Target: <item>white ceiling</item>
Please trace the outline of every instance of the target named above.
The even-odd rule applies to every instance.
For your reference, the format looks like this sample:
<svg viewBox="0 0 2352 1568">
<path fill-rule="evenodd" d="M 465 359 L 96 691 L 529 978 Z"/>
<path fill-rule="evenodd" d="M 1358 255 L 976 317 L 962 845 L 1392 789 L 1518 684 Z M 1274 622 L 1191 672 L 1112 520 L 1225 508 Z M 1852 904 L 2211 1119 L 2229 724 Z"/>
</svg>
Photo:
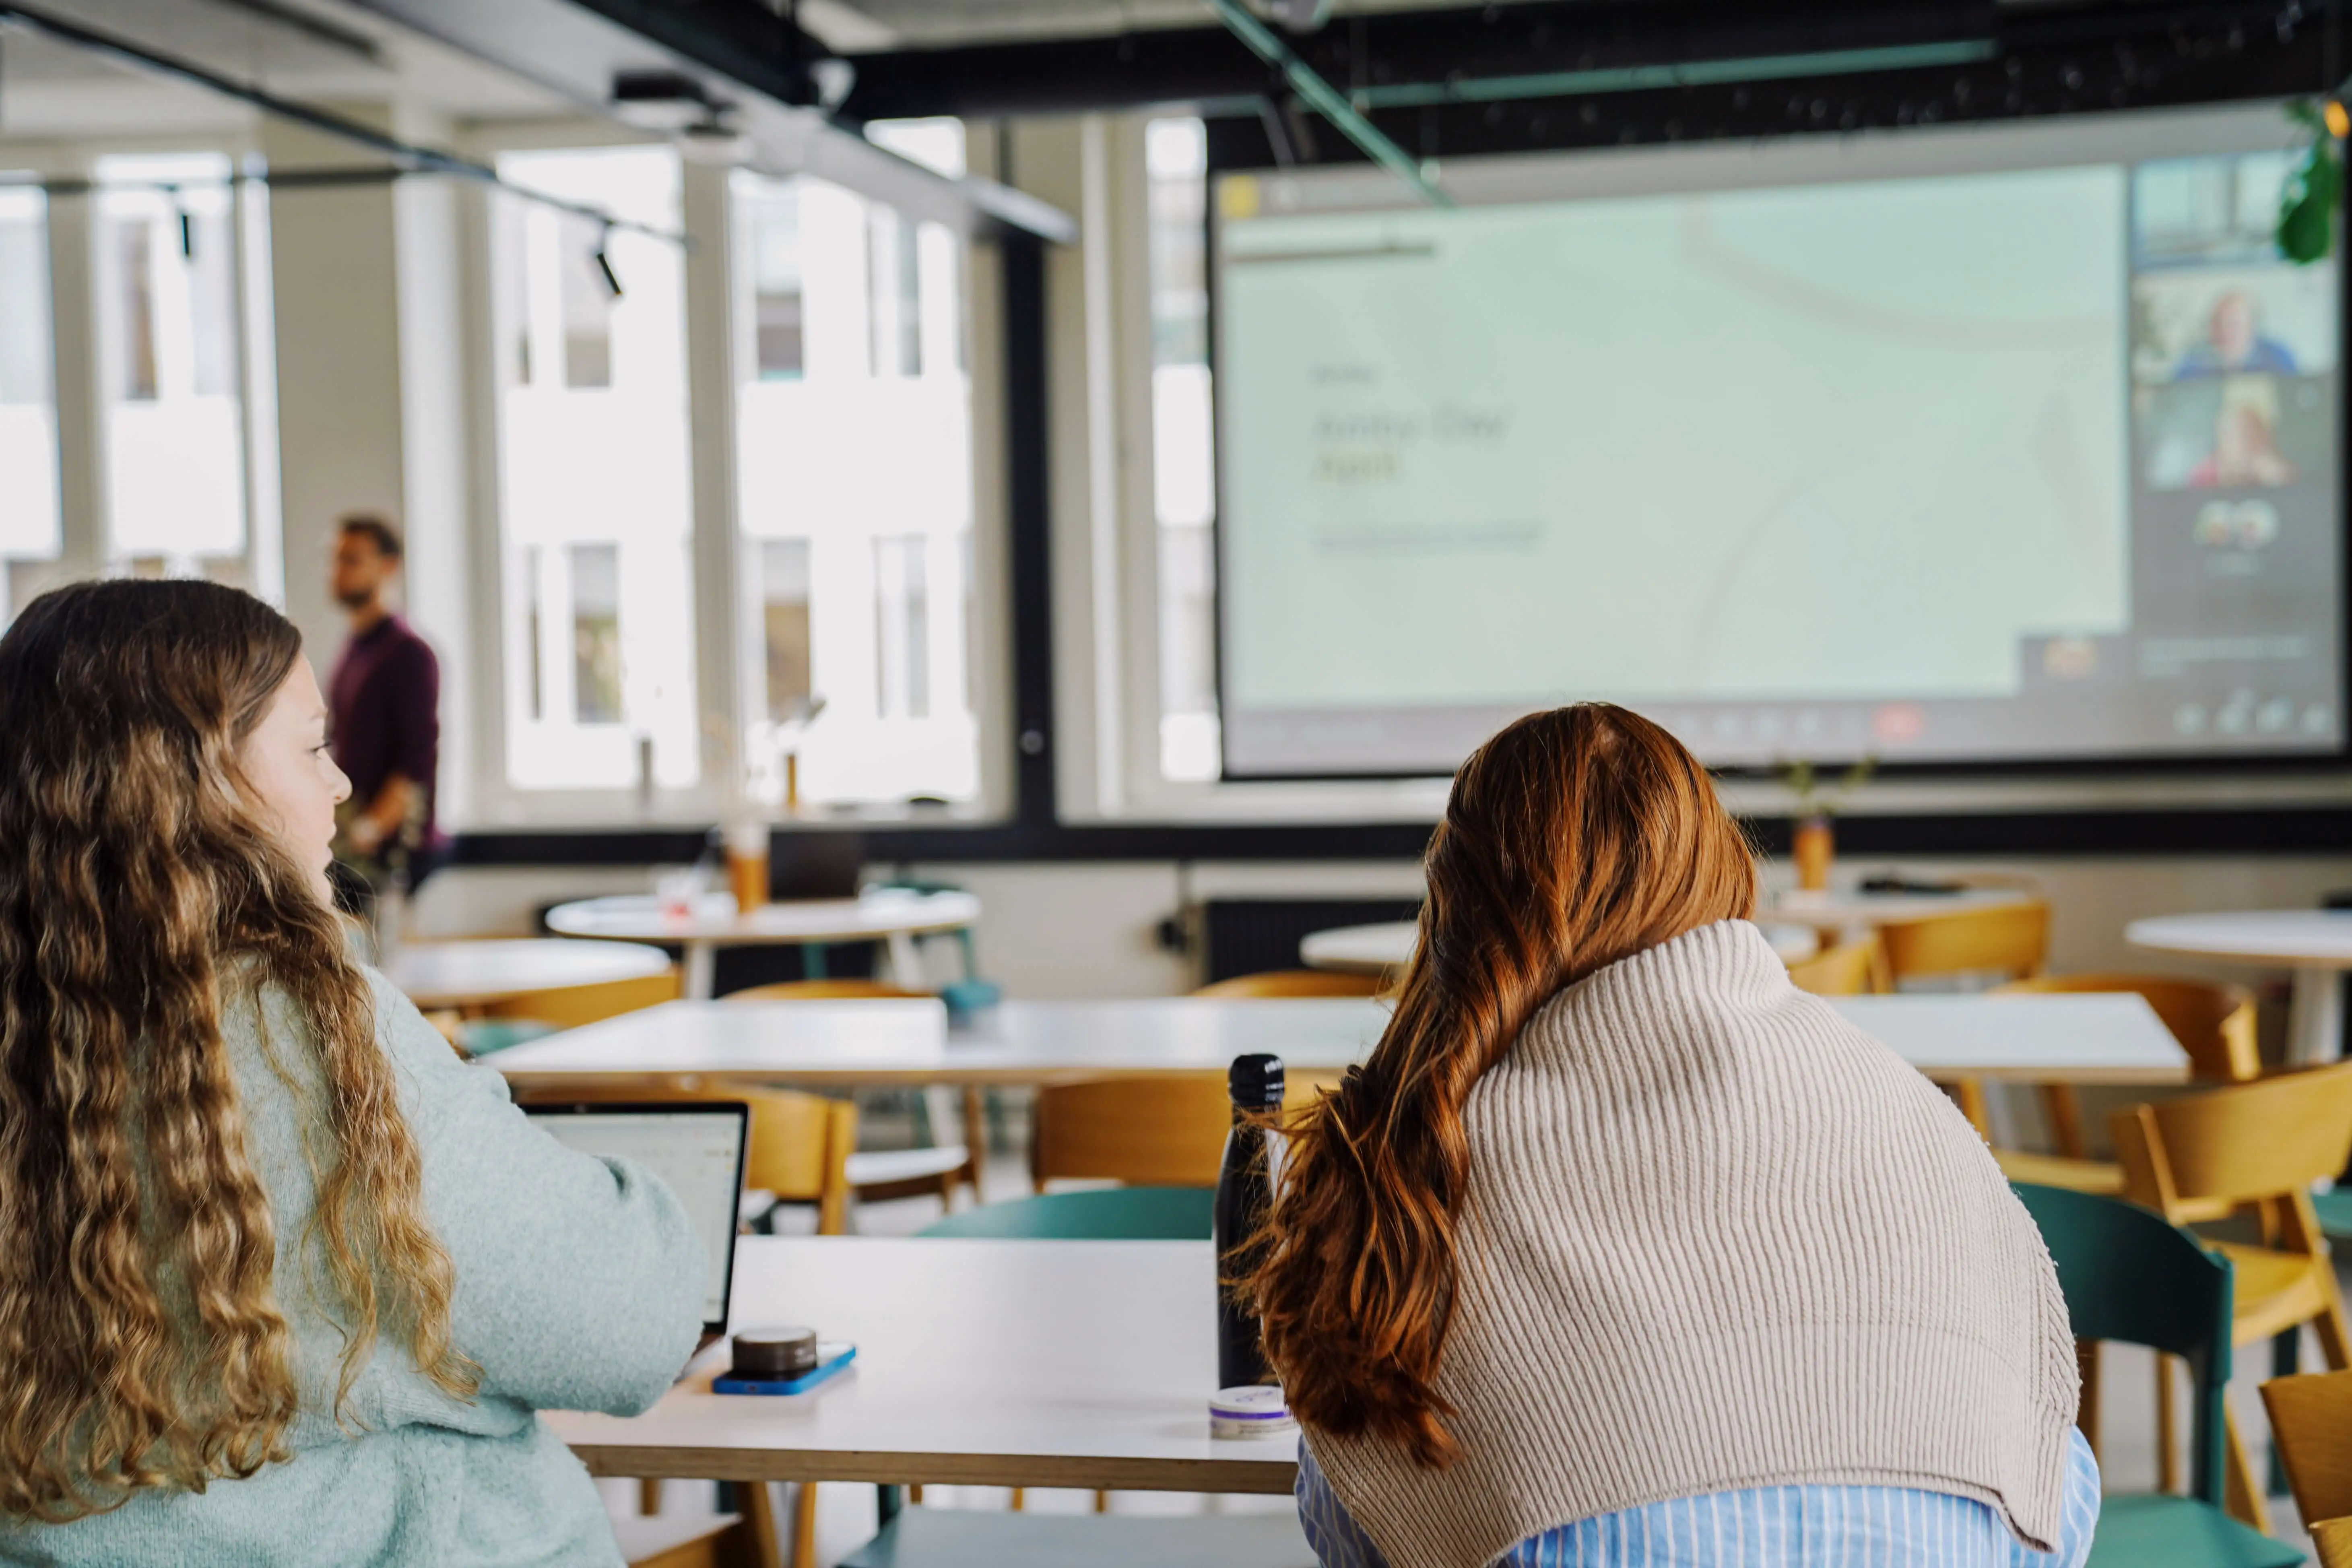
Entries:
<svg viewBox="0 0 2352 1568">
<path fill-rule="evenodd" d="M 223 77 L 298 100 L 329 104 L 396 104 L 415 114 L 458 123 L 549 116 L 569 109 L 544 90 L 331 0 L 50 0 L 57 12 L 77 25 L 194 64 Z M 0 26 L 0 139 L 59 139 L 181 134 L 250 126 L 256 112 L 239 101 L 188 82 L 51 38 L 26 27 Z"/>
</svg>

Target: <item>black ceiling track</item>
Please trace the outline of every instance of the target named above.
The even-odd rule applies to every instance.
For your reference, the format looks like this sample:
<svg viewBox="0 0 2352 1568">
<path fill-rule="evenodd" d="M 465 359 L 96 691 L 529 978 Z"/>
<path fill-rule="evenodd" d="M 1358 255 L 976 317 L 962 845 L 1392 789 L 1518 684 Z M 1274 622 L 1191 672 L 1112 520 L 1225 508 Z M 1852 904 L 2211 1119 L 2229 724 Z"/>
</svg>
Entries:
<svg viewBox="0 0 2352 1568">
<path fill-rule="evenodd" d="M 1371 119 L 1409 151 L 1429 156 L 1543 147 L 1768 135 L 2281 96 L 2321 90 L 2325 49 L 2322 16 L 2294 0 L 2245 4 L 2120 4 L 2114 0 L 2065 0 L 2037 5 L 1788 3 L 1784 0 L 1545 0 L 1532 4 L 1339 16 L 1314 34 L 1287 38 L 1309 66 L 1343 91 L 1894 49 L 1970 46 L 1982 58 L 1957 65 L 1799 76 L 1370 110 Z M 854 56 L 858 79 L 842 111 L 856 119 L 950 114 L 976 117 L 1170 105 L 1228 115 L 1222 129 L 1245 140 L 1269 84 L 1265 68 L 1223 29 L 1182 28 L 1079 39 Z M 1319 137 L 1315 160 L 1340 162 L 1358 156 L 1337 137 Z"/>
<path fill-rule="evenodd" d="M 787 103 L 806 104 L 815 101 L 805 67 L 831 52 L 799 28 L 790 7 L 781 12 L 758 0 L 572 0 L 576 5 L 738 82 Z"/>
</svg>

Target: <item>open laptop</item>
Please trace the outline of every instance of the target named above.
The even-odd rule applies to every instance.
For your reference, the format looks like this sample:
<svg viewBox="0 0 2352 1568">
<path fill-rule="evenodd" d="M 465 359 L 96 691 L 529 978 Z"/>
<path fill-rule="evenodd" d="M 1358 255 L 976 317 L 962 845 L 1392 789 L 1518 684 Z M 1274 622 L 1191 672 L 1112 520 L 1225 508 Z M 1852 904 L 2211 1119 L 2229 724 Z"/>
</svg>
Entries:
<svg viewBox="0 0 2352 1568">
<path fill-rule="evenodd" d="M 652 1101 L 535 1105 L 526 1108 L 530 1120 L 567 1147 L 591 1155 L 627 1157 L 668 1184 L 704 1242 L 709 1262 L 702 1310 L 704 1344 L 726 1333 L 748 1134 L 749 1106 L 740 1101 Z"/>
</svg>

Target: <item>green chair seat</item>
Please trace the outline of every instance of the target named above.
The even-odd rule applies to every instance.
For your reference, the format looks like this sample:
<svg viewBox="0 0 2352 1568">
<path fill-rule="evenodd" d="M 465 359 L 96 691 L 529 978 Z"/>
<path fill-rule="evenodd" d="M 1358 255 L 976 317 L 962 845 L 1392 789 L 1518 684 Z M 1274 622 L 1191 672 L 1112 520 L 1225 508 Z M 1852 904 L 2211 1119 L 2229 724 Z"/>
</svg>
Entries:
<svg viewBox="0 0 2352 1568">
<path fill-rule="evenodd" d="M 1175 1517 L 1009 1513 L 919 1508 L 901 1512 L 871 1540 L 840 1561 L 839 1568 L 1319 1568 L 1294 1512 L 1233 1516 Z"/>
<path fill-rule="evenodd" d="M 2312 1204 L 2323 1232 L 2332 1238 L 2352 1239 L 2352 1185 L 2338 1184 L 2328 1192 L 2313 1195 Z"/>
<path fill-rule="evenodd" d="M 2105 1500 L 2085 1568 L 2294 1568 L 2306 1561 L 2305 1554 L 2293 1546 L 2255 1531 L 2197 1499 L 2151 1494 L 2109 1496 Z"/>
<path fill-rule="evenodd" d="M 919 1232 L 921 1237 L 1112 1240 L 1211 1240 L 1214 1194 L 1207 1189 L 1122 1187 L 1047 1194 L 982 1205 L 949 1215 Z"/>
</svg>

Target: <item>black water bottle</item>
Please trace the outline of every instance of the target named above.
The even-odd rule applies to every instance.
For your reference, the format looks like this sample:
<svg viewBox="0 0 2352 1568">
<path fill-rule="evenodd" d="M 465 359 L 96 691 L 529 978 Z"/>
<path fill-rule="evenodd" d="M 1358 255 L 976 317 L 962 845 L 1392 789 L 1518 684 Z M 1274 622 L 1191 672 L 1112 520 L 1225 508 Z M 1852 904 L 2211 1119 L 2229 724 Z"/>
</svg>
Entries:
<svg viewBox="0 0 2352 1568">
<path fill-rule="evenodd" d="M 1265 1215 L 1272 1190 L 1276 1133 L 1254 1120 L 1267 1111 L 1280 1109 L 1284 1097 L 1284 1067 L 1280 1058 L 1268 1053 L 1236 1057 L 1228 1072 L 1233 1121 L 1223 1150 L 1213 1209 L 1214 1247 L 1219 1266 L 1218 1314 L 1219 1388 L 1231 1388 L 1267 1381 L 1261 1327 L 1255 1312 L 1235 1299 L 1232 1281 L 1251 1271 L 1258 1252 L 1252 1243 Z"/>
</svg>

